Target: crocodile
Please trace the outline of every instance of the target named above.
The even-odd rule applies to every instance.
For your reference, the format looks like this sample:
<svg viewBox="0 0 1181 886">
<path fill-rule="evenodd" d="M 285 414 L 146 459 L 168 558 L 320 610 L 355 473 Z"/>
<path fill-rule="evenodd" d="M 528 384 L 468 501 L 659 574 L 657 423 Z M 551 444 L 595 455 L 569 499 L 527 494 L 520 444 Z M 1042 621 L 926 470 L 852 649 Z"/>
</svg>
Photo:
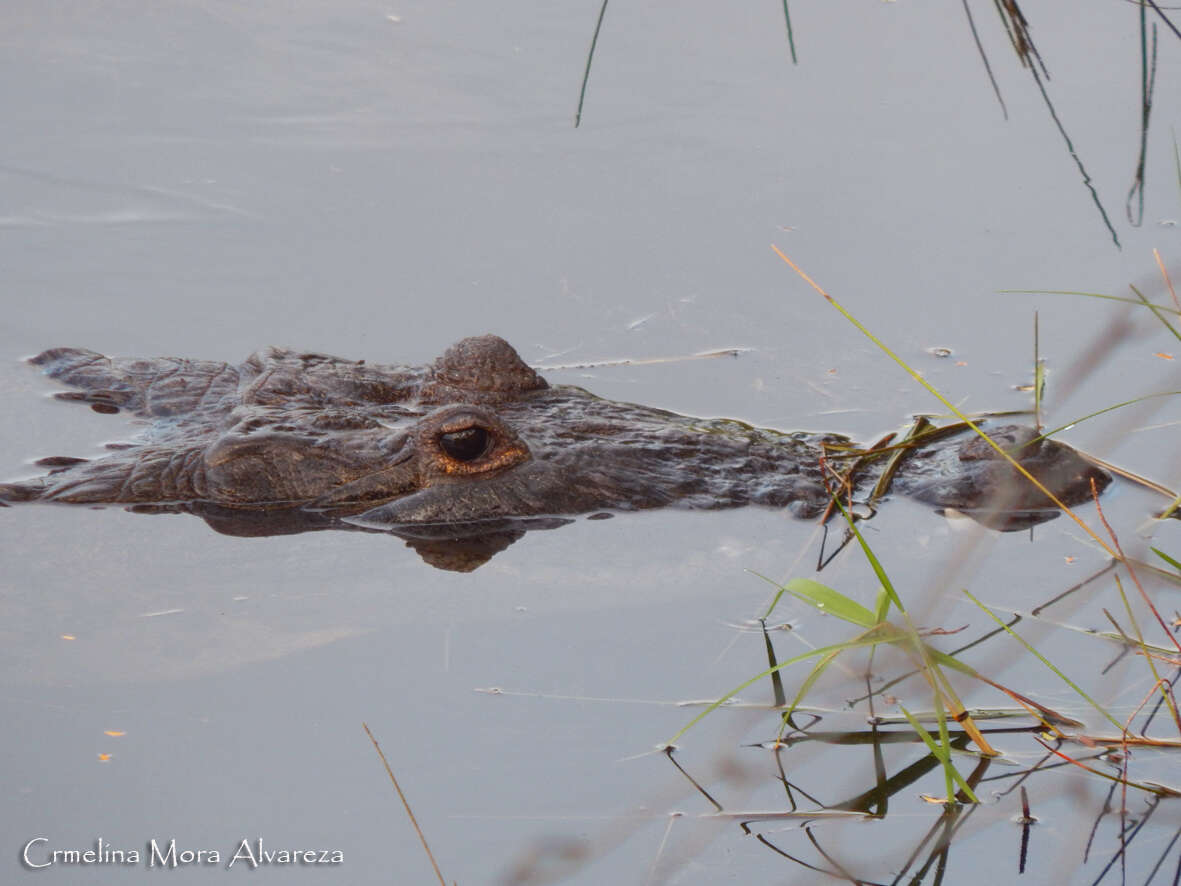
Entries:
<svg viewBox="0 0 1181 886">
<path fill-rule="evenodd" d="M 576 517 L 663 507 L 714 509 L 753 505 L 783 508 L 804 519 L 825 513 L 841 483 L 850 495 L 895 491 L 944 511 L 961 511 L 998 530 L 1020 529 L 1055 517 L 1059 506 L 971 427 L 924 429 L 901 448 L 866 451 L 841 434 L 762 429 L 733 419 L 707 419 L 601 398 L 577 386 L 550 385 L 499 336 L 463 338 L 428 366 L 381 365 L 271 347 L 237 364 L 172 358 L 126 359 L 75 348 L 50 349 L 29 361 L 72 389 L 55 395 L 105 413 L 127 412 L 141 419 L 141 431 L 131 442 L 107 444 L 111 453 L 94 460 L 59 456 L 37 460 L 45 475 L 0 485 L 0 504 L 36 501 L 84 505 L 119 505 L 138 512 L 198 514 L 218 532 L 244 536 L 275 535 L 331 528 L 391 532 L 407 540 L 431 565 L 463 571 L 472 570 L 531 528 L 552 528 Z M 1031 427 L 984 425 L 987 434 L 1064 506 L 1081 504 L 1110 484 L 1111 476 L 1068 445 L 1039 437 Z"/>
</svg>

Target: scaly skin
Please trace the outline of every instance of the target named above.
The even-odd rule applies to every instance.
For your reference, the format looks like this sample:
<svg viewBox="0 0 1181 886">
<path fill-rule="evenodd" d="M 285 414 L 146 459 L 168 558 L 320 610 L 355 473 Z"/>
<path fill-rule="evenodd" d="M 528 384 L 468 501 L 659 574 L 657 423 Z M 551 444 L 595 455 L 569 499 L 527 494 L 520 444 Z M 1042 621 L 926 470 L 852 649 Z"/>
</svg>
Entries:
<svg viewBox="0 0 1181 886">
<path fill-rule="evenodd" d="M 852 444 L 840 435 L 759 429 L 733 420 L 698 419 L 648 407 L 604 400 L 574 386 L 549 386 L 504 340 L 489 335 L 462 340 L 426 368 L 371 364 L 271 348 L 236 364 L 166 358 L 142 360 L 111 358 L 81 349 L 52 349 L 32 359 L 46 374 L 75 389 L 58 395 L 104 412 L 126 411 L 151 422 L 135 441 L 93 461 L 56 457 L 39 462 L 51 471 L 33 480 L 0 485 L 0 502 L 48 501 L 75 504 L 119 504 L 146 511 L 190 511 L 203 515 L 219 531 L 252 535 L 359 526 L 409 536 L 436 561 L 448 558 L 435 550 L 445 538 L 486 539 L 503 548 L 529 526 L 579 514 L 671 506 L 706 510 L 755 504 L 789 508 L 799 516 L 817 515 L 829 501 L 822 474 L 822 459 Z M 921 443 L 902 461 L 890 488 L 934 506 L 966 511 L 996 528 L 1021 528 L 1054 516 L 1053 505 L 977 436 L 963 432 Z M 1046 440 L 1029 446 L 1032 430 L 1006 425 L 988 431 L 1066 505 L 1081 504 L 1111 479 L 1066 445 Z M 885 459 L 879 459 L 857 474 L 857 489 L 864 490 L 878 478 Z"/>
</svg>

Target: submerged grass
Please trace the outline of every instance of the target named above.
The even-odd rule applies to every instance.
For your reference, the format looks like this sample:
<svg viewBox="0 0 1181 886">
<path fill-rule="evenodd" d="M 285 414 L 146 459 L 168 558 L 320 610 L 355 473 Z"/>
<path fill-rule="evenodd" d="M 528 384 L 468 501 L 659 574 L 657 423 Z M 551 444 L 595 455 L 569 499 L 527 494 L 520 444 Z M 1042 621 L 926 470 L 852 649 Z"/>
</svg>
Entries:
<svg viewBox="0 0 1181 886">
<path fill-rule="evenodd" d="M 840 513 L 877 587 L 871 604 L 812 578 L 796 577 L 781 583 L 763 577 L 776 591 L 758 619 L 768 666 L 710 701 L 664 702 L 702 708 L 659 749 L 711 808 L 695 820 L 712 824 L 735 823 L 778 856 L 799 867 L 850 882 L 947 883 L 954 843 L 975 814 L 1001 823 L 1021 790 L 1020 833 L 1020 866 L 1023 870 L 1035 820 L 1025 785 L 1041 784 L 1046 795 L 1044 773 L 1076 771 L 1090 784 L 1103 784 L 1107 796 L 1088 836 L 1078 825 L 1087 808 L 1069 795 L 1068 829 L 1085 835 L 1084 865 L 1104 821 L 1115 842 L 1096 884 L 1126 861 L 1131 845 L 1163 800 L 1181 798 L 1181 788 L 1132 773 L 1133 764 L 1181 751 L 1181 710 L 1173 690 L 1181 674 L 1181 645 L 1172 635 L 1181 617 L 1165 618 L 1140 582 L 1143 577 L 1181 586 L 1181 558 L 1175 550 L 1153 547 L 1152 564 L 1127 555 L 1096 500 L 1095 507 L 1102 529 L 1087 527 L 1077 514 L 1069 514 L 1111 559 L 1105 567 L 1025 614 L 1013 610 L 1007 620 L 964 588 L 963 592 L 996 626 L 947 653 L 936 647 L 940 638 L 964 630 L 917 626 L 902 589 L 866 538 L 845 497 L 834 493 L 828 517 Z M 756 780 L 727 758 L 711 777 L 693 776 L 676 743 L 721 707 L 775 712 L 775 735 L 752 745 L 774 755 L 773 785 L 782 787 L 785 809 L 727 808 L 715 781 L 747 790 Z M 1102 693 L 1078 678 L 1079 660 L 1063 667 L 1014 626 L 1024 619 L 1047 629 L 1077 632 L 1078 645 L 1099 639 L 1120 644 L 1116 661 L 1129 652 L 1145 659 L 1145 686 L 1129 712 L 1104 706 Z M 1097 730 L 987 675 L 960 658 L 964 653 L 1001 634 L 1015 641 L 1112 727 Z M 971 427 L 979 434 L 978 416 L 963 414 L 797 268 L 797 272 L 961 421 L 940 429 L 923 416 L 896 441 L 893 434 L 869 448 L 828 452 L 835 491 L 853 487 L 854 474 L 871 460 L 887 460 L 886 475 L 916 446 Z M 870 881 L 844 860 L 856 852 L 822 830 L 841 820 L 885 817 L 896 796 L 912 815 L 917 799 L 934 805 L 939 814 L 921 819 L 930 825 L 914 842 L 880 844 L 882 854 L 910 854 L 889 860 L 889 874 Z M 843 621 L 844 639 L 779 659 L 772 642 L 769 619 L 788 600 Z M 1112 579 L 1123 607 L 1119 622 L 1103 609 L 1116 630 L 1102 633 L 1042 617 L 1044 610 L 1101 579 Z M 809 745 L 813 748 L 869 749 L 872 759 L 857 758 L 855 795 L 827 797 L 832 773 L 809 766 L 807 757 L 784 759 L 788 751 Z M 814 700 L 822 678 L 860 651 L 869 661 L 862 676 L 866 693 L 835 709 Z M 676 811 L 667 817 L 649 873 L 650 882 L 687 861 L 674 852 L 674 830 L 691 817 Z M 951 681 L 975 680 L 1006 695 L 1005 705 L 967 707 Z M 1033 737 L 1036 762 L 991 746 L 998 736 Z M 877 683 L 871 673 L 887 650 L 899 652 L 909 664 Z M 1177 396 L 1175 391 L 1134 397 L 1042 434 L 1046 438 L 1089 418 L 1150 399 Z M 772 704 L 734 703 L 738 694 L 767 680 L 772 688 Z M 860 718 L 866 707 L 865 725 L 846 731 L 817 725 L 848 710 Z M 1035 344 L 1035 412 L 1039 422 L 1046 375 Z M 1177 737 L 1163 738 L 1147 734 L 1156 716 L 1170 719 Z M 915 676 L 924 682 L 904 700 L 886 693 Z M 608 852 L 632 830 L 621 824 L 598 844 Z M 942 778 L 940 796 L 914 793 L 921 780 Z M 1158 303 L 1154 315 L 1166 328 L 1181 311 Z M 786 850 L 783 842 L 797 838 L 819 861 Z M 688 859 L 697 855 L 704 842 L 698 832 L 685 842 Z M 812 794 L 800 783 L 819 775 L 824 787 Z M 1181 830 L 1176 830 L 1156 866 L 1181 842 Z M 807 662 L 790 692 L 784 676 Z M 1174 495 L 1166 487 L 1120 472 L 1163 494 Z M 573 866 L 580 867 L 601 853 L 582 851 Z M 1074 874 L 1056 866 L 1055 882 L 1067 882 Z M 1125 593 L 1124 571 L 1140 595 Z M 1082 662 L 1092 666 L 1098 658 L 1085 649 Z M 872 491 L 874 500 L 888 490 L 888 481 Z M 1146 809 L 1136 810 L 1129 798 L 1142 797 Z M 1147 299 L 1139 294 L 1131 303 L 1147 309 Z M 894 709 L 880 715 L 874 705 L 883 702 Z M 511 882 L 537 882 L 521 876 Z"/>
<path fill-rule="evenodd" d="M 770 615 L 784 595 L 789 595 L 817 609 L 862 629 L 862 633 L 844 642 L 812 650 L 778 663 L 726 693 L 700 713 L 666 743 L 669 748 L 693 726 L 747 687 L 796 663 L 813 658 L 818 659 L 802 682 L 794 698 L 782 714 L 778 741 L 791 726 L 793 714 L 823 674 L 842 652 L 885 644 L 901 648 L 920 662 L 919 670 L 930 686 L 938 738 L 937 743 L 908 710 L 901 708 L 920 739 L 931 748 L 943 769 L 947 786 L 946 801 L 953 802 L 956 795 L 955 784 L 968 802 L 979 802 L 952 762 L 948 713 L 985 756 L 997 755 L 953 689 L 942 668 L 948 666 L 977 677 L 975 670 L 927 645 L 912 621 L 888 574 L 847 511 L 838 501 L 849 527 L 879 582 L 878 598 L 873 612 L 850 597 L 812 579 L 796 578 L 779 587 L 763 618 Z M 902 627 L 887 619 L 892 606 L 905 621 Z"/>
<path fill-rule="evenodd" d="M 890 575 L 862 534 L 838 489 L 833 494 L 831 510 L 839 510 L 879 586 L 873 608 L 814 579 L 798 577 L 776 586 L 776 593 L 761 618 L 770 667 L 730 690 L 705 707 L 664 746 L 670 753 L 676 741 L 703 719 L 751 686 L 769 677 L 774 688 L 774 708 L 779 711 L 780 728 L 773 747 L 785 747 L 803 740 L 826 740 L 807 732 L 813 724 L 800 728 L 793 719 L 826 671 L 843 655 L 859 649 L 868 649 L 871 663 L 877 646 L 899 648 L 916 664 L 909 676 L 920 675 L 929 689 L 930 711 L 920 716 L 898 700 L 897 707 L 915 737 L 929 752 L 932 765 L 944 773 L 945 796 L 933 799 L 950 805 L 980 802 L 974 788 L 982 773 L 981 764 L 997 754 L 976 721 L 1003 712 L 968 710 L 950 683 L 948 671 L 970 676 L 1010 696 L 1039 724 L 1036 728 L 1059 744 L 1067 740 L 1089 747 L 1117 748 L 1123 761 L 1118 775 L 1107 774 L 1039 738 L 1048 753 L 1088 772 L 1099 774 L 1125 789 L 1133 788 L 1159 798 L 1181 796 L 1178 788 L 1128 776 L 1128 749 L 1133 746 L 1181 750 L 1181 712 L 1172 690 L 1181 672 L 1181 647 L 1171 631 L 1181 623 L 1181 616 L 1170 625 L 1141 584 L 1137 569 L 1148 570 L 1181 583 L 1181 560 L 1156 547 L 1151 550 L 1169 569 L 1149 566 L 1126 555 L 1095 494 L 1096 511 L 1106 538 L 1063 505 L 1057 503 L 1117 565 L 1123 566 L 1168 645 L 1147 639 L 1118 573 L 1114 575 L 1130 630 L 1109 635 L 1144 658 L 1151 687 L 1124 723 L 1012 627 L 1018 619 L 1005 623 L 965 587 L 961 592 L 998 625 L 991 635 L 1003 633 L 1017 642 L 1116 729 L 1115 736 L 1088 735 L 1079 731 L 1084 725 L 982 674 L 956 657 L 979 642 L 970 643 L 949 654 L 938 650 L 927 639 L 948 631 L 916 628 Z M 786 596 L 855 627 L 858 633 L 847 639 L 777 661 L 765 623 Z M 991 444 L 1047 496 L 1054 497 L 965 415 L 859 322 L 777 248 L 776 253 L 853 324 L 962 421 L 955 429 L 971 428 Z M 849 470 L 837 474 L 837 483 L 849 489 L 854 471 L 868 459 L 897 459 L 916 443 L 942 431 L 917 421 L 899 444 L 888 437 L 867 450 L 838 453 L 832 457 L 853 459 Z M 1179 738 L 1171 740 L 1146 736 L 1150 714 L 1137 732 L 1131 723 L 1156 697 L 1155 709 L 1167 710 Z M 813 663 L 789 701 L 783 688 L 782 671 L 807 661 Z M 955 761 L 968 740 L 977 746 L 977 768 L 968 776 L 960 772 Z M 1039 419 L 1045 375 L 1037 350 L 1035 331 L 1035 411 Z M 1079 421 L 1155 397 L 1178 396 L 1176 391 L 1133 398 L 1083 417 Z M 876 729 L 887 721 L 873 714 L 868 739 L 876 748 L 883 739 Z M 1153 312 L 1170 333 L 1176 331 L 1164 314 L 1178 312 L 1160 304 Z M 879 788 L 886 778 L 879 756 L 874 756 Z M 1173 496 L 1167 488 L 1130 475 L 1156 491 Z M 863 697 L 870 702 L 886 690 L 880 686 Z M 1134 304 L 1148 308 L 1148 300 L 1138 291 Z M 1074 425 L 1077 421 L 1043 433 L 1045 438 Z M 1175 669 L 1172 677 L 1162 674 L 1163 663 Z"/>
<path fill-rule="evenodd" d="M 1078 684 L 1072 680 L 1061 670 L 1041 654 L 1033 645 L 1029 643 L 1010 627 L 1003 622 L 984 604 L 967 589 L 960 589 L 962 593 L 987 615 L 996 622 L 999 628 L 1016 641 L 1028 652 L 1040 661 L 1077 694 L 1089 704 L 1102 716 L 1110 722 L 1118 729 L 1123 730 L 1122 724 L 1116 719 L 1100 704 L 1093 699 Z"/>
</svg>

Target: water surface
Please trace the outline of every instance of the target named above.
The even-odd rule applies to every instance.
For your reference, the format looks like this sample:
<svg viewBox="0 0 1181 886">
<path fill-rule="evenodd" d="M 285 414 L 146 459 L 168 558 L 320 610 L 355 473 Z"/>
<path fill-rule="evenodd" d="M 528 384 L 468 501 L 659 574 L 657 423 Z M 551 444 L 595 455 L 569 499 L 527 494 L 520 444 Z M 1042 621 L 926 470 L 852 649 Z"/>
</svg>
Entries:
<svg viewBox="0 0 1181 886">
<path fill-rule="evenodd" d="M 19 359 L 53 345 L 236 361 L 270 343 L 385 362 L 426 363 L 462 335 L 498 332 L 540 366 L 684 355 L 725 346 L 746 349 L 740 358 L 548 371 L 547 377 L 613 398 L 778 427 L 835 430 L 866 440 L 937 404 L 773 255 L 774 241 L 963 409 L 1027 407 L 1035 307 L 1051 375 L 1051 425 L 1141 393 L 1180 388 L 1167 336 L 1120 343 L 1065 401 L 1070 366 L 1113 321 L 1105 306 L 1068 297 L 998 294 L 999 289 L 1072 289 L 1127 294 L 1127 283 L 1153 279 L 1152 248 L 1176 263 L 1180 211 L 1167 131 L 1181 73 L 1177 44 L 1162 33 L 1143 225 L 1129 226 L 1122 206 L 1139 147 L 1138 23 L 1133 5 L 1053 3 L 1030 11 L 1056 104 L 1123 244 L 1117 251 L 1043 102 L 987 8 L 976 13 L 1010 116 L 1003 120 L 960 9 L 877 3 L 842 10 L 792 5 L 801 64 L 791 66 L 778 9 L 614 4 L 607 10 L 579 129 L 572 120 L 598 4 L 276 3 L 82 1 L 62 8 L 12 0 L 0 12 L 0 103 L 7 125 L 0 157 L 0 256 L 6 322 L 0 328 L 0 452 L 12 477 L 41 455 L 86 455 L 135 431 L 127 421 L 45 399 L 51 387 Z M 15 877 L 20 846 L 41 835 L 55 848 L 138 847 L 152 839 L 221 852 L 221 866 L 176 869 L 170 883 L 216 880 L 241 839 L 344 852 L 344 868 L 262 867 L 274 881 L 427 882 L 431 870 L 360 724 L 378 735 L 449 880 L 471 884 L 508 877 L 546 834 L 581 848 L 567 872 L 559 852 L 541 855 L 561 880 L 705 883 L 808 876 L 713 808 L 654 748 L 694 714 L 674 702 L 714 697 L 766 666 L 761 635 L 735 628 L 766 607 L 771 588 L 755 576 L 812 575 L 815 528 L 767 511 L 627 516 L 532 534 L 467 576 L 430 569 L 396 539 L 343 532 L 247 540 L 216 535 L 197 519 L 48 507 L 0 512 L 3 603 L 0 704 L 9 729 L 0 819 Z M 926 627 L 987 624 L 953 592 L 966 585 L 1000 607 L 1029 608 L 1105 562 L 1068 521 L 966 547 L 967 530 L 903 501 L 873 521 L 870 539 Z M 744 746 L 774 736 L 773 714 L 723 710 L 681 741 L 683 763 L 733 811 L 787 808 L 770 755 Z M 919 799 L 942 788 L 938 775 L 897 794 L 888 823 L 826 825 L 824 834 L 867 879 L 888 882 L 941 810 Z M 1064 772 L 1037 787 L 1032 882 L 1064 882 L 1107 786 Z M 1083 424 L 1067 440 L 1176 486 L 1179 472 L 1170 407 Z M 1016 793 L 981 808 L 951 854 L 955 883 L 978 882 L 995 858 L 1017 869 Z M 793 763 L 822 803 L 836 803 L 872 784 L 870 757 L 803 749 Z M 1079 716 L 1079 700 L 1003 644 L 982 649 L 977 666 Z M 142 878 L 142 866 L 55 866 L 37 874 L 43 883 L 104 883 Z M 870 603 L 877 583 L 852 551 L 821 574 L 824 581 Z M 1107 659 L 1069 634 L 1040 627 L 1036 641 L 1093 675 Z M 820 645 L 848 634 L 800 604 L 783 606 L 804 642 Z M 1132 549 L 1149 499 L 1125 489 L 1108 506 Z M 1130 715 L 1141 685 L 1116 673 L 1103 700 Z M 1102 595 L 1080 604 L 1062 620 L 1106 630 Z M 854 668 L 818 692 L 834 709 L 859 692 Z M 890 748 L 891 772 L 923 757 L 917 747 Z M 1014 760 L 1039 752 L 1024 735 L 1003 744 Z M 798 821 L 762 827 L 799 847 Z M 1163 809 L 1153 821 L 1162 844 L 1177 826 Z M 1109 816 L 1095 845 L 1115 851 Z M 782 656 L 801 649 L 786 633 L 775 637 Z M 1177 555 L 1176 530 L 1152 540 Z M 1140 880 L 1156 855 L 1133 859 Z"/>
</svg>

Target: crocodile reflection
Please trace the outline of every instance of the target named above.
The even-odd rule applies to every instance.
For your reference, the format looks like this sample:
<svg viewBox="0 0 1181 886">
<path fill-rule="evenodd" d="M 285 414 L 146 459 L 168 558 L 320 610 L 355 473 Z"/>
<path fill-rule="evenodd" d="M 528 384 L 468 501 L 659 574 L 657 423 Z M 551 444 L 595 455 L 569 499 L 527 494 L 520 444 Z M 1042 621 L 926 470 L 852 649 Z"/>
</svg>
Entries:
<svg viewBox="0 0 1181 886">
<path fill-rule="evenodd" d="M 56 394 L 104 413 L 128 412 L 148 421 L 132 443 L 108 444 L 111 454 L 92 460 L 56 456 L 38 461 L 46 475 L 0 486 L 0 502 L 43 501 L 85 505 L 118 504 L 140 512 L 199 514 L 218 532 L 243 536 L 287 534 L 328 528 L 391 532 L 405 539 L 433 566 L 464 571 L 475 568 L 532 528 L 549 528 L 581 515 L 662 507 L 713 509 L 752 505 L 787 508 L 800 517 L 818 516 L 829 503 L 822 464 L 852 447 L 843 435 L 761 429 L 733 420 L 689 417 L 654 408 L 605 400 L 574 386 L 551 386 L 502 339 L 488 335 L 461 340 L 428 367 L 380 365 L 270 348 L 238 364 L 178 359 L 120 359 L 72 347 L 45 351 L 30 361 L 74 390 Z M 889 489 L 942 509 L 962 510 L 997 528 L 1015 530 L 1056 516 L 1055 506 L 973 431 L 959 431 L 922 439 L 893 466 Z M 1110 482 L 1110 477 L 1063 443 L 1035 439 L 1029 428 L 1002 426 L 987 431 L 1066 505 L 1079 504 Z M 871 488 L 887 468 L 884 456 L 859 467 L 853 492 Z"/>
</svg>

